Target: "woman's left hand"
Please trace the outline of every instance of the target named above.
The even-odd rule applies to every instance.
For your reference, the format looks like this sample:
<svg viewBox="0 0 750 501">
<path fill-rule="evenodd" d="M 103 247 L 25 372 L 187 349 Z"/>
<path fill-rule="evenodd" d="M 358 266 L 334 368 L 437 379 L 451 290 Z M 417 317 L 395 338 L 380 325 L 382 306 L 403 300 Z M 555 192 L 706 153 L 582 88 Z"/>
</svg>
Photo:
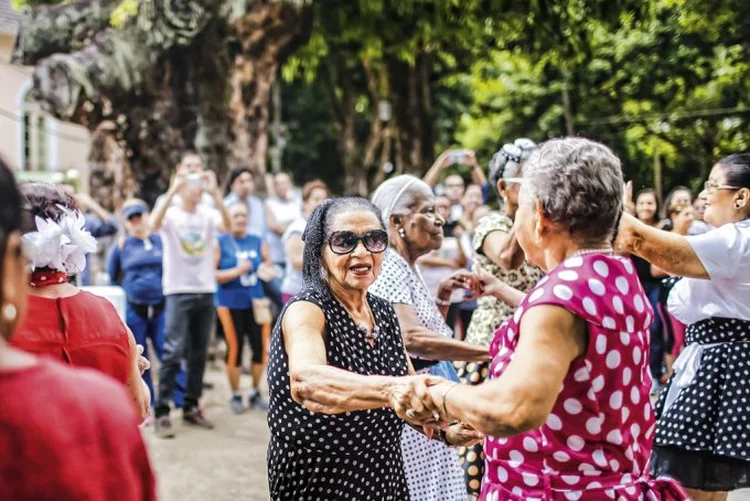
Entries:
<svg viewBox="0 0 750 501">
<path fill-rule="evenodd" d="M 272 281 L 275 277 L 275 270 L 272 264 L 263 262 L 258 268 L 256 274 L 262 281 L 267 282 Z"/>
<path fill-rule="evenodd" d="M 137 356 L 136 361 L 140 374 L 143 375 L 150 367 L 150 361 L 142 355 L 144 351 L 144 347 L 141 345 L 136 345 Z"/>
<path fill-rule="evenodd" d="M 477 431 L 466 423 L 462 422 L 449 426 L 445 433 L 446 442 L 452 446 L 467 447 L 481 443 L 484 439 L 484 435 Z"/>
<path fill-rule="evenodd" d="M 437 292 L 437 297 L 442 300 L 447 300 L 456 289 L 462 289 L 468 292 L 464 299 L 468 301 L 476 299 L 480 294 L 479 283 L 476 278 L 476 276 L 467 270 L 462 269 L 456 271 L 446 278 L 440 281 Z"/>
</svg>

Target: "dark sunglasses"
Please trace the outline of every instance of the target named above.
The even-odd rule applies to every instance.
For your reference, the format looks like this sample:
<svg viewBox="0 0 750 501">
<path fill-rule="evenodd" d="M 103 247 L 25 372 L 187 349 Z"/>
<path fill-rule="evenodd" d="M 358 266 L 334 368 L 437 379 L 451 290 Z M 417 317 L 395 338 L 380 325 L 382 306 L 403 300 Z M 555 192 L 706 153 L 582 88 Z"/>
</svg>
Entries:
<svg viewBox="0 0 750 501">
<path fill-rule="evenodd" d="M 352 253 L 356 248 L 361 240 L 366 250 L 372 253 L 381 253 L 385 251 L 388 245 L 388 235 L 386 231 L 378 229 L 368 231 L 360 236 L 351 231 L 337 231 L 332 233 L 328 239 L 329 247 L 334 254 L 343 255 Z"/>
</svg>

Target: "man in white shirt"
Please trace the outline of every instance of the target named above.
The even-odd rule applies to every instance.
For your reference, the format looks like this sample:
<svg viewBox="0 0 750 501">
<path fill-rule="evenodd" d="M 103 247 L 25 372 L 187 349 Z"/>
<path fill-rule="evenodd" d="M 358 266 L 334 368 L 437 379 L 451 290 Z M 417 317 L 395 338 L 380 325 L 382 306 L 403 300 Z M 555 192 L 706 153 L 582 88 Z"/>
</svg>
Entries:
<svg viewBox="0 0 750 501">
<path fill-rule="evenodd" d="M 203 161 L 187 170 L 184 166 L 185 158 L 198 156 L 192 153 L 183 157 L 170 188 L 156 206 L 150 219 L 152 229 L 161 233 L 163 245 L 163 287 L 166 300 L 166 338 L 159 376 L 159 394 L 155 409 L 157 436 L 170 439 L 174 434 L 169 415 L 175 380 L 183 358 L 187 359 L 187 378 L 183 417 L 183 422 L 208 429 L 214 425 L 204 417 L 199 407 L 209 339 L 214 325 L 214 295 L 216 288 L 213 243 L 217 231 L 222 231 L 230 226 L 230 217 L 223 203 L 214 172 L 203 170 Z M 202 201 L 205 195 L 210 196 L 217 209 L 207 206 Z"/>
<path fill-rule="evenodd" d="M 251 171 L 245 167 L 240 167 L 230 171 L 228 185 L 231 192 L 225 197 L 224 202 L 225 206 L 229 207 L 234 204 L 240 202 L 244 202 L 248 207 L 247 230 L 248 234 L 256 235 L 262 239 L 266 239 L 267 227 L 264 203 L 259 197 L 255 195 L 255 182 Z"/>
<path fill-rule="evenodd" d="M 181 154 L 180 162 L 176 168 L 176 175 L 182 175 L 186 177 L 203 175 L 204 171 L 204 167 L 203 160 L 199 153 L 192 150 L 186 150 Z M 216 207 L 212 196 L 208 193 L 204 191 L 201 195 L 200 204 L 212 208 Z M 181 195 L 178 193 L 171 199 L 170 206 L 178 206 L 181 202 Z M 165 199 L 167 194 L 165 193 L 157 198 L 154 207 L 159 206 Z"/>
</svg>

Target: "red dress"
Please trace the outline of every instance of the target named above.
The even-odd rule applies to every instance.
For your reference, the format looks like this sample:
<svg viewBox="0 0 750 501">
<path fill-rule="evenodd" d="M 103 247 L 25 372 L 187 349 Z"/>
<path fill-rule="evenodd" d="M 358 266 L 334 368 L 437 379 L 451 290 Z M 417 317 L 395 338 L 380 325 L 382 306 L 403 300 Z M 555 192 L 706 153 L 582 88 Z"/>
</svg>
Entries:
<svg viewBox="0 0 750 501">
<path fill-rule="evenodd" d="M 92 368 L 111 376 L 126 385 L 132 372 L 128 331 L 113 305 L 108 300 L 83 290 L 74 296 L 53 299 L 35 296 L 29 296 L 27 313 L 24 321 L 9 341 L 11 345 L 28 352 L 42 356 L 47 356 L 71 365 Z"/>
<path fill-rule="evenodd" d="M 35 366 L 11 371 L 0 371 L 0 484 L 0 499 L 19 501 L 69 501 L 78 500 L 99 501 L 149 501 L 155 499 L 155 483 L 147 453 L 138 428 L 139 421 L 129 395 L 123 387 L 94 371 L 69 368 L 52 361 L 40 359 Z"/>
</svg>

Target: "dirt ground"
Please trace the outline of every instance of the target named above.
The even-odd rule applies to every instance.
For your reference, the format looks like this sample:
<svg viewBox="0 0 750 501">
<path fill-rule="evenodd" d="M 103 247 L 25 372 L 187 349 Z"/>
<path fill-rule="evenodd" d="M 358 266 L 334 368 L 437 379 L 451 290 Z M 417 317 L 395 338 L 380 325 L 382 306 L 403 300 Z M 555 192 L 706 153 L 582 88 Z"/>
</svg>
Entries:
<svg viewBox="0 0 750 501">
<path fill-rule="evenodd" d="M 206 371 L 206 381 L 214 383 L 214 389 L 204 392 L 204 405 L 207 415 L 216 423 L 216 429 L 209 431 L 182 426 L 178 411 L 172 414 L 178 437 L 170 440 L 161 440 L 154 436 L 153 426 L 143 427 L 143 433 L 150 450 L 152 462 L 156 472 L 160 501 L 264 501 L 268 499 L 266 464 L 266 451 L 268 440 L 268 431 L 264 412 L 249 411 L 239 417 L 231 414 L 228 407 L 229 394 L 223 371 L 215 367 Z M 750 489 L 730 494 L 729 501 L 750 501 Z M 242 387 L 249 388 L 249 380 L 243 376 Z"/>
<path fill-rule="evenodd" d="M 207 369 L 205 380 L 214 384 L 214 389 L 204 392 L 203 404 L 207 416 L 216 423 L 215 430 L 205 430 L 182 426 L 180 412 L 173 412 L 173 421 L 177 434 L 176 438 L 167 440 L 155 438 L 153 426 L 143 427 L 143 434 L 149 447 L 153 466 L 156 472 L 159 497 L 160 501 L 259 501 L 268 500 L 266 465 L 266 452 L 268 440 L 268 431 L 265 412 L 249 411 L 239 416 L 233 415 L 228 409 L 229 391 L 223 370 L 215 367 Z M 250 388 L 249 378 L 243 377 L 242 390 Z"/>
</svg>

